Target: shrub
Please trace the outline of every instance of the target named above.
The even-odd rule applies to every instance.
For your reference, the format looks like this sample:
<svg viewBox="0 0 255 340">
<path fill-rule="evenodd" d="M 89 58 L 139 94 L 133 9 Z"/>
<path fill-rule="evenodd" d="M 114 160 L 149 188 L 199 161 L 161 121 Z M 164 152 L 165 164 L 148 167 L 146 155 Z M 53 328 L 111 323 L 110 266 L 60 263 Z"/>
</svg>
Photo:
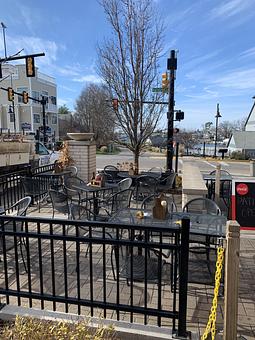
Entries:
<svg viewBox="0 0 255 340">
<path fill-rule="evenodd" d="M 64 340 L 71 339 L 75 340 L 84 339 L 94 339 L 98 340 L 105 339 L 114 339 L 114 330 L 112 326 L 106 328 L 100 327 L 93 329 L 89 328 L 87 323 L 84 321 L 73 323 L 65 322 L 61 321 L 59 322 L 42 320 L 26 317 L 17 316 L 15 322 L 4 327 L 3 328 L 0 334 L 0 339 L 26 340 L 51 340 L 49 339 L 58 340 Z"/>
<path fill-rule="evenodd" d="M 232 159 L 239 160 L 245 160 L 249 159 L 245 156 L 245 154 L 240 151 L 233 151 L 231 154 L 230 158 Z"/>
<path fill-rule="evenodd" d="M 105 153 L 107 153 L 108 149 L 107 146 L 102 146 L 101 145 L 100 152 Z"/>
</svg>

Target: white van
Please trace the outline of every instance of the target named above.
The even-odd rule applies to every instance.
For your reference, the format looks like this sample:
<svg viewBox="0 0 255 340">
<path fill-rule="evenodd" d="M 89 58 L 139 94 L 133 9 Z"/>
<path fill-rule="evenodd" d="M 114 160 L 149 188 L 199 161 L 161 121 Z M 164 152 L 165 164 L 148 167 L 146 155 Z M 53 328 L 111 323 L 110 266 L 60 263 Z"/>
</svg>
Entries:
<svg viewBox="0 0 255 340">
<path fill-rule="evenodd" d="M 48 164 L 52 164 L 56 162 L 59 158 L 60 156 L 60 152 L 48 150 L 40 141 L 39 144 L 38 148 L 39 162 L 39 166 L 47 165 Z"/>
</svg>

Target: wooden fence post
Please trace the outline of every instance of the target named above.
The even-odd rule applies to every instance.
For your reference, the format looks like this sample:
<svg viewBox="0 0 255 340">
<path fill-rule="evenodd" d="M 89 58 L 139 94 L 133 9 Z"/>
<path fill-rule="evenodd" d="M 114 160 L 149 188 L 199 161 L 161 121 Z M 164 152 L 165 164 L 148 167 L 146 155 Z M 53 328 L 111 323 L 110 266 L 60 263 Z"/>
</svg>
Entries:
<svg viewBox="0 0 255 340">
<path fill-rule="evenodd" d="M 225 269 L 225 278 L 224 297 L 225 295 L 224 304 L 224 340 L 235 340 L 237 337 L 237 328 L 238 306 L 238 299 L 239 277 L 239 263 L 240 241 L 240 228 L 239 224 L 235 221 L 228 221 L 227 224 L 226 236 Z"/>
</svg>

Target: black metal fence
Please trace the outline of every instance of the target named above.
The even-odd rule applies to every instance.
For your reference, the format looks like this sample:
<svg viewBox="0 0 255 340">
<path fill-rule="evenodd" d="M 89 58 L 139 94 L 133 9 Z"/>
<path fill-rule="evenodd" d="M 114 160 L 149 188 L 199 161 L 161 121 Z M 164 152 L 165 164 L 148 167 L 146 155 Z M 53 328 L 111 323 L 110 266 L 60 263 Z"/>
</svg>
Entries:
<svg viewBox="0 0 255 340">
<path fill-rule="evenodd" d="M 187 288 L 189 227 L 189 220 L 182 220 L 183 226 L 174 228 L 153 227 L 95 222 L 44 219 L 40 218 L 0 216 L 0 252 L 2 259 L 0 263 L 1 274 L 0 281 L 0 294 L 4 296 L 6 304 L 16 304 L 81 314 L 101 317 L 132 322 L 139 322 L 168 326 L 180 336 L 186 335 Z"/>
<path fill-rule="evenodd" d="M 25 193 L 24 189 L 21 183 L 21 177 L 34 177 L 39 175 L 45 172 L 54 170 L 54 164 L 49 164 L 44 166 L 33 168 L 29 166 L 21 170 L 14 172 L 5 174 L 0 176 L 0 206 L 7 209 L 15 203 L 20 199 L 24 197 Z M 46 187 L 51 178 L 45 178 L 41 180 L 44 181 L 44 187 Z"/>
</svg>

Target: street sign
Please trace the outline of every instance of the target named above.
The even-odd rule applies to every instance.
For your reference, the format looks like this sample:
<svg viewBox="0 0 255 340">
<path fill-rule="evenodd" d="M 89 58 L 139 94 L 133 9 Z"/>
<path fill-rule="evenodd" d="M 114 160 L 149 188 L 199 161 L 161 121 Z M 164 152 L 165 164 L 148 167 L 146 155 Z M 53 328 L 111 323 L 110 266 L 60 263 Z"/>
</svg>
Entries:
<svg viewBox="0 0 255 340">
<path fill-rule="evenodd" d="M 168 92 L 168 89 L 158 88 L 152 88 L 152 92 L 156 92 L 157 93 L 161 92 L 166 93 Z"/>
<path fill-rule="evenodd" d="M 23 122 L 22 124 L 21 122 L 21 129 L 27 130 L 31 130 L 31 124 L 27 122 Z"/>
</svg>

